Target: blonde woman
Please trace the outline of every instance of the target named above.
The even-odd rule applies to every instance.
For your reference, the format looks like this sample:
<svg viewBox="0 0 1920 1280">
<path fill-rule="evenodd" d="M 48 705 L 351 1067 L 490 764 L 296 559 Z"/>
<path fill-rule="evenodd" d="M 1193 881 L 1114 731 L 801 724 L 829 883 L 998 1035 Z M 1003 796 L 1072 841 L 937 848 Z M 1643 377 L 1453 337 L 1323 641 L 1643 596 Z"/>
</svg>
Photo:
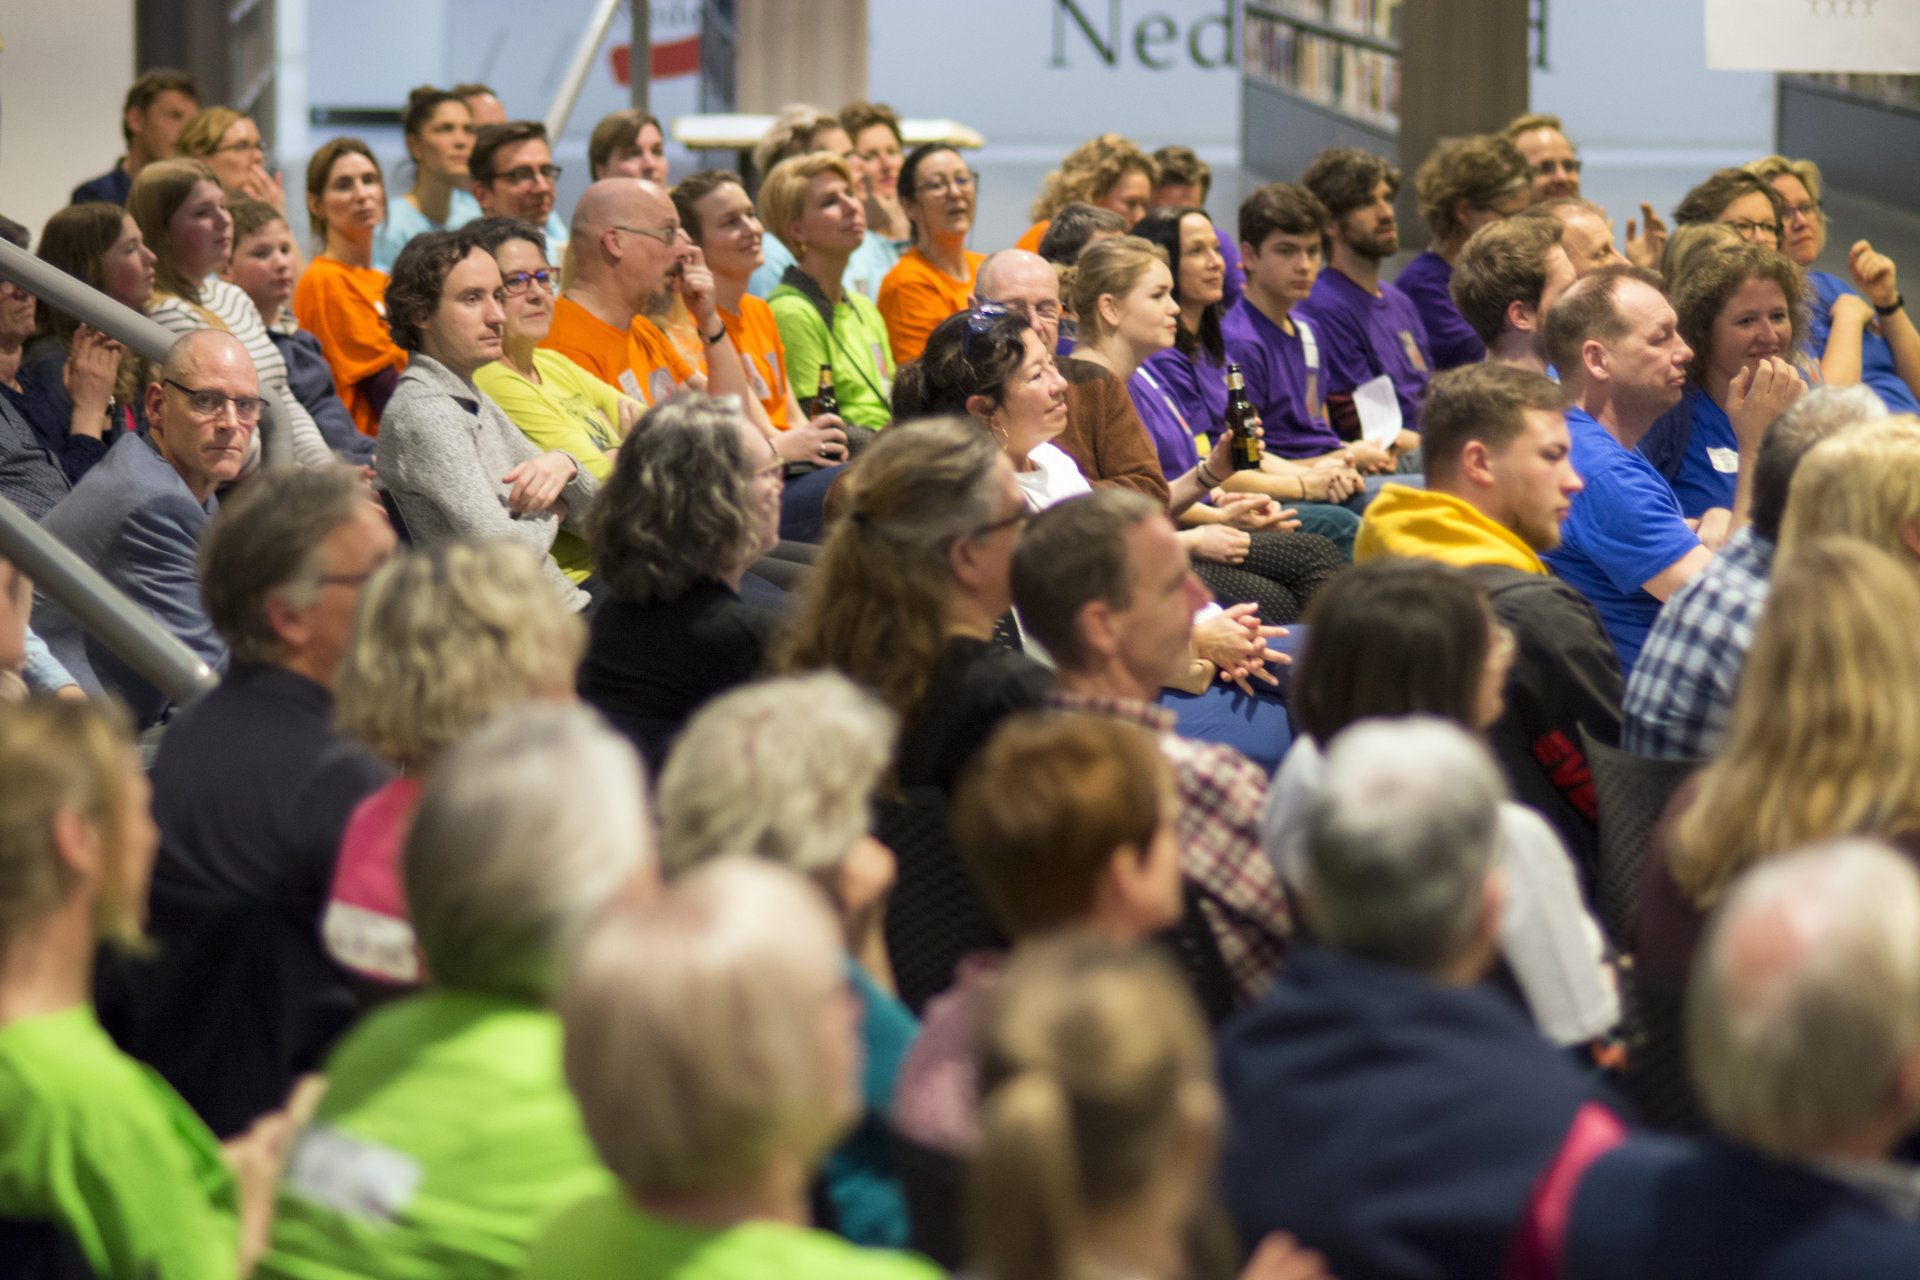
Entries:
<svg viewBox="0 0 1920 1280">
<path fill-rule="evenodd" d="M 1105 208 L 1121 216 L 1128 231 L 1146 214 L 1160 174 L 1153 160 L 1130 140 L 1112 133 L 1100 135 L 1068 153 L 1059 169 L 1049 172 L 1029 212 L 1035 223 L 1023 234 L 1015 247 L 1037 252 L 1055 214 L 1071 203 L 1083 202 Z"/>
<path fill-rule="evenodd" d="M 286 199 L 282 175 L 267 171 L 266 152 L 258 126 L 245 114 L 226 106 L 212 106 L 200 110 L 183 128 L 175 144 L 175 157 L 202 160 L 213 170 L 224 192 L 234 198 L 250 198 L 268 202 L 285 217 Z"/>
<path fill-rule="evenodd" d="M 16 1225 L 43 1224 L 58 1232 L 99 1280 L 224 1280 L 249 1270 L 266 1238 L 279 1159 L 291 1121 L 277 1112 L 225 1147 L 155 1072 L 121 1053 L 98 1024 L 90 999 L 96 952 L 102 943 L 121 948 L 141 946 L 144 907 L 159 836 L 149 810 L 151 794 L 126 718 L 108 705 L 36 698 L 0 711 L 0 910 L 0 1219 Z"/>
<path fill-rule="evenodd" d="M 400 776 L 362 801 L 347 824 L 323 922 L 323 939 L 330 954 L 349 971 L 378 983 L 411 985 L 421 981 L 422 971 L 401 883 L 400 851 L 420 797 L 421 776 L 441 754 L 502 707 L 526 700 L 570 702 L 586 637 L 583 623 L 553 591 L 538 555 L 516 544 L 451 542 L 389 562 L 365 587 L 336 677 L 336 717 L 341 727 L 398 767 Z"/>
<path fill-rule="evenodd" d="M 967 1193 L 975 1266 L 984 1280 L 1069 1280 L 1097 1276 L 1176 1280 L 1191 1274 L 1186 1247 L 1214 1178 L 1224 1116 L 1206 1026 L 1182 982 L 1154 952 L 1077 939 L 1038 944 L 1011 964 L 992 998 L 981 1040 L 981 1143 L 970 1167 Z M 1263 1240 L 1242 1276 L 1282 1280 L 1325 1280 L 1324 1260 L 1277 1233 Z"/>
<path fill-rule="evenodd" d="M 1855 241 L 1847 253 L 1851 284 L 1832 273 L 1811 269 L 1825 248 L 1830 224 L 1822 207 L 1822 177 L 1816 163 L 1773 155 L 1748 163 L 1744 170 L 1768 182 L 1783 199 L 1781 252 L 1805 270 L 1810 296 L 1806 351 L 1820 363 L 1823 380 L 1832 385 L 1863 383 L 1875 389 L 1891 412 L 1920 413 L 1920 336 L 1898 286 L 1896 263 L 1865 240 Z"/>
<path fill-rule="evenodd" d="M 796 157 L 823 154 L 836 158 L 846 165 L 850 196 L 862 213 L 862 231 L 850 250 L 839 277 L 847 290 L 877 303 L 881 282 L 900 257 L 902 247 L 866 226 L 864 165 L 856 172 L 857 154 L 846 129 L 831 115 L 808 106 L 787 107 L 753 151 L 753 171 L 767 176 L 780 164 Z M 768 299 L 785 280 L 788 269 L 794 266 L 799 252 L 781 234 L 780 229 L 766 219 L 763 209 L 762 220 L 777 239 L 765 247 L 765 261 L 752 275 L 748 289 L 754 296 Z"/>
<path fill-rule="evenodd" d="M 1920 553 L 1910 541 L 1914 529 L 1920 526 L 1920 417 L 1897 415 L 1852 426 L 1819 443 L 1805 455 L 1793 476 L 1780 539 L 1781 550 L 1823 536 L 1845 536 L 1871 543 L 1902 561 L 1920 559 Z"/>
<path fill-rule="evenodd" d="M 912 1256 L 858 1248 L 837 1236 L 809 1227 L 808 1189 L 820 1159 L 856 1116 L 859 1066 L 855 1005 L 846 986 L 836 922 L 817 889 L 796 872 L 760 859 L 731 854 L 681 875 L 651 908 L 613 910 L 587 939 L 561 997 L 566 1077 L 578 1099 L 588 1134 L 620 1189 L 588 1199 L 559 1217 L 533 1249 L 522 1280 L 698 1280 L 716 1277 L 779 1277 L 783 1280 L 934 1280 L 939 1270 Z"/>
<path fill-rule="evenodd" d="M 1684 985 L 1708 913 L 1744 868 L 1807 842 L 1844 834 L 1884 838 L 1920 857 L 1920 612 L 1920 584 L 1913 566 L 1855 538 L 1827 537 L 1787 542 L 1772 576 L 1770 596 L 1745 664 L 1728 732 L 1716 759 L 1674 796 L 1653 837 L 1642 874 L 1633 929 L 1637 968 L 1656 980 Z"/>
<path fill-rule="evenodd" d="M 262 395 L 277 398 L 292 426 L 292 458 L 302 466 L 328 465 L 337 460 L 310 415 L 291 392 L 285 360 L 274 345 L 257 308 L 243 289 L 213 275 L 229 265 L 233 243 L 233 221 L 214 171 L 198 159 L 172 159 L 147 165 L 136 179 L 128 200 L 128 210 L 154 257 L 154 291 L 146 309 L 150 318 L 177 336 L 209 328 L 227 330 L 243 344 L 256 367 Z"/>
</svg>

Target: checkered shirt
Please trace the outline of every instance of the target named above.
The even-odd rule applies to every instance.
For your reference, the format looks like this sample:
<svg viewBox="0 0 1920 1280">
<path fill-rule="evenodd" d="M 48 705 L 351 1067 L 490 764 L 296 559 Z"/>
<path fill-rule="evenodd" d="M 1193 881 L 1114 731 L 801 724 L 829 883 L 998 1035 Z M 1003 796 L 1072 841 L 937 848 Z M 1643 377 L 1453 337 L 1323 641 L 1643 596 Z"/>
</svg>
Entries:
<svg viewBox="0 0 1920 1280">
<path fill-rule="evenodd" d="M 1177 717 L 1169 710 L 1137 700 L 1056 692 L 1048 701 L 1057 710 L 1123 719 L 1152 731 L 1175 776 L 1181 807 L 1176 824 L 1184 877 L 1201 892 L 1200 904 L 1243 1005 L 1263 995 L 1275 978 L 1291 937 L 1290 913 L 1282 885 L 1260 845 L 1259 826 L 1268 780 L 1263 771 L 1231 747 L 1182 737 L 1173 732 Z"/>
<path fill-rule="evenodd" d="M 1622 747 L 1633 754 L 1666 759 L 1705 759 L 1715 752 L 1725 731 L 1741 669 L 1768 596 L 1774 545 L 1747 526 L 1738 531 L 1703 570 L 1677 590 L 1663 605 L 1627 685 L 1623 707 Z"/>
</svg>

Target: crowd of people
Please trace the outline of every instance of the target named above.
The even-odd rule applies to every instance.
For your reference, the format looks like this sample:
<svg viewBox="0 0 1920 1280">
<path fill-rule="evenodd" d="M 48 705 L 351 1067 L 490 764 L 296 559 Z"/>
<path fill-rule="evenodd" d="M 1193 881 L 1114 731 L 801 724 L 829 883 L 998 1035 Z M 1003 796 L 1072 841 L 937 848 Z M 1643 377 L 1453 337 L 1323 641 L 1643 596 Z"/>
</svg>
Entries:
<svg viewBox="0 0 1920 1280">
<path fill-rule="evenodd" d="M 885 104 L 785 110 L 741 172 L 671 173 L 658 119 L 622 110 L 593 128 L 585 194 L 561 209 L 551 138 L 479 84 L 415 89 L 402 112 L 410 189 L 358 138 L 328 139 L 307 162 L 303 232 L 252 120 L 153 70 L 125 98 L 126 154 L 38 232 L 0 217 L 0 236 L 174 336 L 159 362 L 13 284 L 0 284 L 0 494 L 220 678 L 185 706 L 81 607 L 0 564 L 0 1272 L 37 1280 L 925 1277 L 951 1272 L 996 1280 L 1531 1280 L 1535 1277 L 1879 1278 L 1920 1270 L 1920 345 L 1891 259 L 1856 240 L 1843 277 L 1816 270 L 1830 233 L 1815 162 L 1772 155 L 1706 176 L 1665 219 L 1645 204 L 1624 231 L 1580 195 L 1580 153 L 1551 115 L 1440 144 L 1412 175 L 1428 245 L 1391 279 L 1401 172 L 1381 155 L 1335 147 L 1215 221 L 1199 157 L 1102 133 L 1048 174 L 1017 245 L 973 244 L 978 179 L 961 150 L 907 141 Z"/>
</svg>

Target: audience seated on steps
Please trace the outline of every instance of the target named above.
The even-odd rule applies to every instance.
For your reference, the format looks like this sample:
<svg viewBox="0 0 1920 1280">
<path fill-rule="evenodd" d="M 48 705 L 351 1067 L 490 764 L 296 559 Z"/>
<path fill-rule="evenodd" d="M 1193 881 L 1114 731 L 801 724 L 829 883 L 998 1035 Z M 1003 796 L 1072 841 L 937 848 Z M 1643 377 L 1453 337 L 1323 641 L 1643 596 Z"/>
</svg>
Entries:
<svg viewBox="0 0 1920 1280">
<path fill-rule="evenodd" d="M 1557 1275 L 1579 1280 L 1698 1278 L 1708 1280 L 1907 1276 L 1920 1264 L 1920 1232 L 1911 1213 L 1911 1168 L 1893 1154 L 1913 1130 L 1920 1065 L 1919 985 L 1920 884 L 1909 860 L 1871 841 L 1844 838 L 1782 856 L 1736 880 L 1707 937 L 1688 998 L 1687 1035 L 1693 1078 L 1715 1133 L 1701 1140 L 1621 1135 L 1616 1127 L 1596 1125 L 1562 1152 L 1538 1190 L 1528 1232 L 1533 1265 L 1508 1273 L 1520 1277 Z"/>
<path fill-rule="evenodd" d="M 822 1156 L 859 1114 L 857 1009 L 846 983 L 841 932 L 819 890 L 798 873 L 755 858 L 731 854 L 682 874 L 652 906 L 616 905 L 587 937 L 560 996 L 565 1068 L 592 1142 L 620 1188 L 584 1201 L 558 1217 L 535 1245 L 523 1275 L 529 1280 L 599 1280 L 642 1273 L 667 1280 L 776 1275 L 804 1280 L 931 1280 L 940 1271 L 912 1255 L 860 1248 L 808 1226 L 807 1185 Z"/>
<path fill-rule="evenodd" d="M 1562 523 L 1583 482 L 1571 463 L 1565 395 L 1548 377 L 1516 367 L 1489 362 L 1437 375 L 1424 408 L 1425 488 L 1386 485 L 1365 516 L 1356 553 L 1363 562 L 1389 556 L 1438 561 L 1460 568 L 1487 593 L 1495 615 L 1514 639 L 1513 661 L 1504 692 L 1504 712 L 1489 730 L 1490 741 L 1518 798 L 1551 821 L 1589 881 L 1597 863 L 1597 803 L 1581 745 L 1581 729 L 1611 746 L 1618 742 L 1623 678 L 1599 615 L 1580 593 L 1552 574 L 1540 556 L 1560 544 Z M 1517 218 L 1484 234 L 1530 221 Z"/>
<path fill-rule="evenodd" d="M 1736 533 L 1700 574 L 1676 591 L 1658 615 L 1625 694 L 1621 745 L 1634 754 L 1665 759 L 1706 759 L 1717 752 L 1731 712 L 1741 669 L 1767 598 L 1768 581 L 1787 512 L 1795 511 L 1797 535 L 1803 539 L 1822 533 L 1854 533 L 1901 556 L 1912 555 L 1898 533 L 1920 496 L 1906 497 L 1920 468 L 1920 423 L 1891 423 L 1853 437 L 1854 428 L 1886 416 L 1870 389 L 1820 387 L 1804 395 L 1768 425 L 1755 460 L 1750 525 Z M 1827 437 L 1850 436 L 1848 443 L 1823 451 L 1794 504 L 1788 494 L 1803 459 Z"/>
<path fill-rule="evenodd" d="M 1601 1106 L 1595 1080 L 1540 1036 L 1519 1007 L 1479 982 L 1498 954 L 1507 877 L 1500 854 L 1502 781 L 1490 756 L 1461 728 L 1426 719 L 1357 724 L 1332 742 L 1319 792 L 1306 809 L 1302 895 L 1304 915 L 1318 942 L 1295 947 L 1273 991 L 1226 1029 L 1219 1046 L 1228 1115 L 1221 1182 L 1243 1241 L 1286 1230 L 1325 1255 L 1329 1272 L 1340 1277 L 1499 1277 L 1531 1191 L 1585 1109 Z"/>
<path fill-rule="evenodd" d="M 1269 791 L 1262 829 L 1266 850 L 1297 895 L 1311 887 L 1309 820 L 1324 787 L 1325 745 L 1356 722 L 1416 715 L 1443 717 L 1462 730 L 1480 734 L 1499 721 L 1517 644 L 1492 611 L 1485 591 L 1462 570 L 1419 560 L 1381 560 L 1357 567 L 1324 595 L 1308 619 L 1311 633 L 1292 686 L 1294 713 L 1302 730 Z M 1541 813 L 1506 800 L 1503 788 L 1498 814 L 1500 864 L 1506 889 L 1497 922 L 1503 985 L 1531 1015 L 1541 1034 L 1558 1044 L 1579 1047 L 1607 1033 L 1620 1017 L 1614 977 L 1601 958 L 1602 932 L 1582 899 L 1577 866 Z"/>
<path fill-rule="evenodd" d="M 919 1023 L 896 996 L 882 929 L 883 912 L 896 878 L 895 855 L 869 833 L 873 802 L 891 758 L 897 722 L 876 699 L 832 671 L 759 682 L 717 697 L 692 718 L 661 774 L 659 800 L 664 864 L 671 875 L 728 852 L 752 852 L 812 877 L 833 905 L 844 939 L 847 978 L 860 1006 L 861 1104 L 859 1122 L 826 1158 L 820 1170 L 821 1194 L 815 1197 L 817 1223 L 860 1245 L 904 1247 L 909 1237 L 906 1207 L 894 1165 L 888 1128 L 899 1067 L 919 1031 Z"/>
<path fill-rule="evenodd" d="M 44 520 L 42 526 L 217 672 L 226 670 L 229 651 L 207 616 L 201 600 L 195 555 L 197 541 L 218 503 L 214 491 L 238 477 L 264 410 L 254 364 L 233 334 L 201 328 L 175 342 L 158 379 L 145 388 L 149 435 L 121 434 L 108 454 Z M 38 629 L 56 656 L 90 694 L 112 692 L 127 702 L 143 727 L 161 721 L 168 706 L 165 697 L 81 627 L 79 619 L 57 603 L 42 596 Z"/>
<path fill-rule="evenodd" d="M 300 1075 L 317 1069 L 331 1043 L 361 1012 L 354 991 L 322 947 L 319 932 L 343 832 L 355 807 L 393 777 L 381 758 L 334 726 L 332 688 L 363 586 L 394 555 L 395 535 L 364 482 L 346 468 L 274 468 L 255 477 L 214 517 L 199 552 L 200 592 L 209 619 L 232 656 L 222 684 L 173 717 L 153 762 L 154 814 L 162 837 L 149 901 L 150 955 L 124 957 L 102 971 L 102 1017 L 121 1045 L 158 1069 L 217 1134 L 230 1137 L 279 1104 Z"/>
<path fill-rule="evenodd" d="M 341 727 L 387 760 L 400 774 L 357 806 L 344 832 L 321 927 L 327 952 L 377 997 L 421 982 L 421 967 L 405 899 L 400 855 L 425 774 L 439 756 L 501 708 L 528 699 L 570 702 L 586 633 L 580 617 L 555 596 L 533 552 L 504 542 L 452 543 L 400 556 L 368 582 L 339 666 L 336 715 Z"/>
<path fill-rule="evenodd" d="M 590 1145 L 561 1072 L 561 1027 L 547 1003 L 580 938 L 609 903 L 643 901 L 657 891 L 658 874 L 641 765 L 630 747 L 580 707 L 525 704 L 505 709 L 444 756 L 429 774 L 403 856 L 406 895 L 427 972 L 427 989 L 369 1014 L 326 1060 L 327 1094 L 292 1146 L 269 1251 L 256 1274 L 276 1278 L 415 1273 L 507 1278 L 517 1275 L 528 1248 L 557 1213 L 614 1185 Z"/>
</svg>

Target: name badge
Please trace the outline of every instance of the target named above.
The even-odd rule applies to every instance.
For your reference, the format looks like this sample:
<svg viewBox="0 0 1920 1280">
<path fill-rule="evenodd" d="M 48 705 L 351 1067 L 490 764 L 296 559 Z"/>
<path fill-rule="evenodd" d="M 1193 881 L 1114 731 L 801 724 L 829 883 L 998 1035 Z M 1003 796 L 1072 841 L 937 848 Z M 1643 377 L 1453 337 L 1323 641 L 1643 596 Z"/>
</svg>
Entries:
<svg viewBox="0 0 1920 1280">
<path fill-rule="evenodd" d="M 771 394 L 784 397 L 786 390 L 786 380 L 779 351 L 768 351 L 762 355 L 766 368 L 771 371 L 776 385 L 771 390 Z"/>
<path fill-rule="evenodd" d="M 301 1131 L 288 1160 L 285 1181 L 290 1191 L 341 1216 L 390 1224 L 410 1203 L 424 1174 L 417 1160 L 401 1152 L 315 1122 Z"/>
<path fill-rule="evenodd" d="M 631 368 L 620 370 L 617 379 L 619 385 L 632 399 L 645 399 L 636 376 Z"/>
<path fill-rule="evenodd" d="M 879 377 L 885 378 L 887 374 L 886 357 L 882 344 L 878 342 L 869 343 L 875 371 Z"/>
<path fill-rule="evenodd" d="M 1420 352 L 1418 344 L 1413 334 L 1406 330 L 1400 330 L 1398 335 L 1409 363 L 1417 371 L 1426 371 L 1427 366 Z"/>
<path fill-rule="evenodd" d="M 1739 472 L 1739 456 L 1737 450 L 1718 447 L 1709 447 L 1707 453 L 1711 464 L 1716 472 L 1732 474 Z"/>
<path fill-rule="evenodd" d="M 770 399 L 772 394 L 764 379 L 756 367 L 750 365 L 748 370 L 750 388 L 755 398 L 762 401 Z"/>
<path fill-rule="evenodd" d="M 650 403 L 657 404 L 668 398 L 674 393 L 676 386 L 671 372 L 664 368 L 651 371 L 649 376 L 647 397 Z"/>
</svg>

